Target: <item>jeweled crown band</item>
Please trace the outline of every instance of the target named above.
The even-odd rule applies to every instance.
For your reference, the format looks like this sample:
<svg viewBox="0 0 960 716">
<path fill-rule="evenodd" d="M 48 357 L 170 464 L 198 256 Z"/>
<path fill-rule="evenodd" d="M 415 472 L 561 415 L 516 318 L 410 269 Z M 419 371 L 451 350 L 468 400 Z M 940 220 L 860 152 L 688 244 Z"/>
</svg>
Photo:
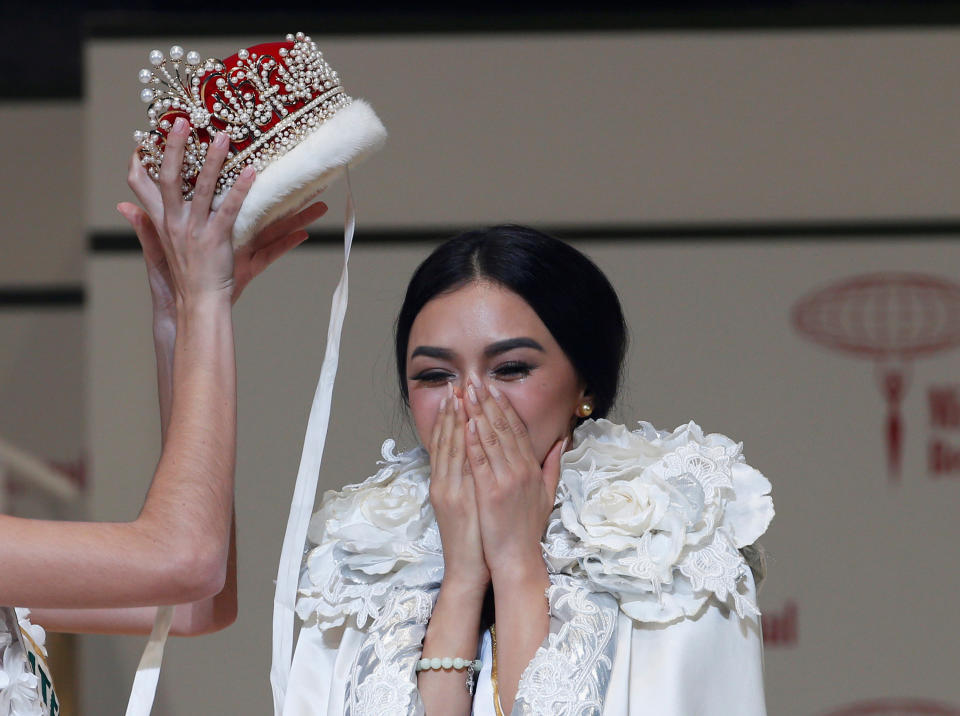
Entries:
<svg viewBox="0 0 960 716">
<path fill-rule="evenodd" d="M 230 148 L 215 189 L 218 195 L 234 183 L 245 166 L 251 165 L 259 171 L 296 146 L 308 135 L 352 101 L 344 91 L 337 73 L 329 66 L 315 42 L 302 33 L 286 36 L 285 42 L 263 44 L 241 50 L 225 60 L 210 58 L 203 60 L 196 51 L 185 52 L 181 46 L 172 46 L 167 56 L 157 49 L 150 52 L 149 59 L 153 69 L 140 69 L 139 79 L 146 86 L 141 92 L 141 99 L 148 104 L 149 130 L 134 132 L 141 163 L 155 180 L 159 178 L 167 136 L 177 118 L 182 116 L 191 126 L 181 172 L 184 199 L 192 198 L 196 179 L 204 163 L 210 141 L 220 132 L 226 132 L 230 140 Z"/>
</svg>

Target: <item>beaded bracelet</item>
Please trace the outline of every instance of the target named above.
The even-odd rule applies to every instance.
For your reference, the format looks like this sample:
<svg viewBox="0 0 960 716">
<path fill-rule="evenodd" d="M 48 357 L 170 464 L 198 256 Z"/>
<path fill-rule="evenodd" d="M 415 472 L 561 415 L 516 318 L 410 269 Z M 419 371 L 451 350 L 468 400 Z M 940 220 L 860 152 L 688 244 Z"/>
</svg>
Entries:
<svg viewBox="0 0 960 716">
<path fill-rule="evenodd" d="M 478 659 L 474 660 L 464 659 L 460 657 L 450 658 L 452 657 L 435 658 L 422 658 L 417 662 L 416 667 L 417 672 L 429 670 L 446 670 L 451 669 L 455 670 L 466 669 L 467 674 L 466 685 L 468 692 L 472 695 L 474 691 L 474 675 L 482 669 L 482 661 Z"/>
</svg>

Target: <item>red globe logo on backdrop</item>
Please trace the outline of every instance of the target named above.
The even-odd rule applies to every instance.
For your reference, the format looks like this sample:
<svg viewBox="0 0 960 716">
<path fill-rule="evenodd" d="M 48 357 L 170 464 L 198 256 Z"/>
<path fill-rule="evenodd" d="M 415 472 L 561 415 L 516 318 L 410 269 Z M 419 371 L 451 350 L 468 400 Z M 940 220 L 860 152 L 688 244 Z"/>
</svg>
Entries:
<svg viewBox="0 0 960 716">
<path fill-rule="evenodd" d="M 823 716 L 960 716 L 960 709 L 941 703 L 927 700 L 915 699 L 880 699 L 860 702 L 841 707 L 840 709 L 828 712 Z"/>
<path fill-rule="evenodd" d="M 934 354 L 960 345 L 960 284 L 932 275 L 900 272 L 883 272 L 842 279 L 800 299 L 792 309 L 792 322 L 796 330 L 806 338 L 830 349 L 873 361 L 878 384 L 887 405 L 885 431 L 888 471 L 892 480 L 899 480 L 904 432 L 899 409 L 909 384 L 911 362 L 917 358 Z"/>
</svg>

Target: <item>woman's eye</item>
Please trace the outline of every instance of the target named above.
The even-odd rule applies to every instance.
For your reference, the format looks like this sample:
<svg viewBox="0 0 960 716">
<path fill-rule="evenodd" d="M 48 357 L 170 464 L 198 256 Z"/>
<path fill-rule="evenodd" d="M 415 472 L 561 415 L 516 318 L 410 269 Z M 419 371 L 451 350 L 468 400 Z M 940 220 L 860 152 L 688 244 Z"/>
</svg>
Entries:
<svg viewBox="0 0 960 716">
<path fill-rule="evenodd" d="M 412 377 L 411 380 L 429 384 L 438 384 L 446 382 L 452 377 L 452 374 L 448 372 L 436 370 L 428 370 L 417 374 Z"/>
<path fill-rule="evenodd" d="M 527 377 L 532 371 L 534 366 L 524 362 L 518 361 L 514 361 L 497 366 L 492 372 L 493 375 L 500 379 L 514 380 Z"/>
</svg>

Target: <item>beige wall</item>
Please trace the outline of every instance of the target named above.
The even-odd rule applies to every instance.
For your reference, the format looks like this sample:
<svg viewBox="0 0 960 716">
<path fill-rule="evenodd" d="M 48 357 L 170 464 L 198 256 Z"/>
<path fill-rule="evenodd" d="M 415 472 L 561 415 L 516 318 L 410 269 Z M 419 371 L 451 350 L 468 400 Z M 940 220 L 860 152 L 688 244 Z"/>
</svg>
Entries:
<svg viewBox="0 0 960 716">
<path fill-rule="evenodd" d="M 72 101 L 0 103 L 0 132 L 3 190 L 0 194 L 0 215 L 3 219 L 0 235 L 0 286 L 60 283 L 79 283 L 83 278 L 84 238 L 83 204 L 85 191 L 81 183 L 84 147 L 81 139 L 84 114 L 81 103 Z"/>
<path fill-rule="evenodd" d="M 81 167 L 79 147 L 54 139 L 82 126 L 83 112 L 79 102 L 53 101 L 0 103 L 0 152 L 4 182 L 0 197 L 0 289 L 43 289 L 52 285 L 77 288 L 82 284 L 84 271 L 84 223 L 82 213 L 84 191 L 80 181 Z M 83 314 L 81 305 L 3 305 L 0 301 L 0 438 L 40 458 L 74 466 L 83 461 Z M 23 514 L 67 514 L 67 508 L 28 490 L 20 480 L 13 494 L 4 494 L 4 509 Z M 46 141 L 49 151 L 37 148 Z"/>
<path fill-rule="evenodd" d="M 361 228 L 461 226 L 512 219 L 542 225 L 629 225 L 681 221 L 955 217 L 956 115 L 951 72 L 960 54 L 960 31 L 827 32 L 770 33 L 317 38 L 353 93 L 371 99 L 392 134 L 387 148 L 355 173 Z M 869 364 L 826 353 L 795 336 L 788 323 L 791 303 L 824 282 L 867 270 L 911 269 L 954 278 L 960 266 L 956 241 L 802 241 L 770 243 L 583 243 L 622 292 L 634 339 L 622 417 L 650 419 L 664 429 L 691 418 L 746 442 L 746 457 L 773 479 L 779 514 L 765 543 L 775 556 L 762 604 L 774 614 L 791 600 L 800 606 L 800 643 L 766 651 L 770 713 L 787 716 L 815 715 L 857 698 L 919 695 L 960 703 L 951 670 L 956 623 L 945 597 L 958 587 L 948 558 L 958 480 L 932 480 L 924 463 L 926 386 L 958 382 L 955 352 L 917 363 L 904 414 L 909 430 L 904 483 L 895 490 L 886 483 L 881 439 L 882 407 Z M 156 714 L 268 712 L 269 628 L 273 579 L 309 402 L 319 369 L 329 296 L 339 269 L 337 246 L 303 248 L 258 280 L 237 309 L 241 399 L 238 511 L 241 559 L 241 612 L 237 627 L 212 637 L 170 644 Z M 117 519 L 136 514 L 157 450 L 147 293 L 137 255 L 94 253 L 88 262 L 88 430 L 94 468 L 93 517 Z M 390 325 L 409 272 L 431 247 L 418 243 L 390 246 L 360 242 L 352 267 L 352 293 L 322 486 L 333 487 L 369 475 L 381 440 L 400 428 L 389 345 Z M 122 228 L 112 206 L 127 195 L 123 175 L 133 129 L 144 125 L 135 73 L 152 47 L 168 48 L 171 38 L 132 42 L 93 40 L 86 46 L 86 218 L 91 232 Z M 117 713 L 121 709 L 143 639 L 91 638 L 85 644 L 85 714 Z M 176 40 L 210 54 L 232 52 L 246 40 Z M 335 229 L 343 187 L 334 187 L 327 198 L 334 209 L 321 227 Z"/>
<path fill-rule="evenodd" d="M 77 101 L 0 103 L 0 150 L 4 186 L 0 194 L 0 288 L 42 288 L 52 285 L 77 287 L 83 282 L 85 253 L 80 148 L 54 139 L 82 126 L 84 112 Z M 64 462 L 76 461 L 82 456 L 83 306 L 33 306 L 0 306 L 0 437 L 41 457 Z M 40 141 L 49 142 L 50 151 L 37 151 Z"/>
<path fill-rule="evenodd" d="M 0 145 L 4 182 L 0 197 L 0 288 L 43 288 L 51 285 L 80 286 L 84 273 L 84 224 L 82 213 L 84 191 L 80 181 L 80 148 L 49 140 L 83 125 L 83 110 L 78 102 L 0 103 Z M 82 456 L 83 313 L 80 305 L 64 306 L 0 306 L 0 437 L 44 458 L 69 462 Z M 51 142 L 51 151 L 37 151 L 39 137 Z M 37 137 L 37 141 L 26 141 L 27 136 Z"/>
<path fill-rule="evenodd" d="M 953 187 L 960 150 L 950 139 L 959 119 L 952 68 L 960 49 L 960 33 L 953 31 L 797 32 L 349 38 L 315 36 L 351 93 L 371 99 L 392 134 L 387 148 L 356 175 L 364 227 L 446 225 L 505 219 L 535 223 L 564 224 L 715 220 L 958 216 Z M 112 208 L 125 191 L 123 168 L 133 145 L 129 135 L 146 124 L 135 73 L 152 47 L 168 48 L 174 40 L 203 54 L 232 53 L 248 39 L 157 38 L 137 41 L 96 41 L 87 46 L 87 215 L 92 229 L 123 226 Z"/>
</svg>

